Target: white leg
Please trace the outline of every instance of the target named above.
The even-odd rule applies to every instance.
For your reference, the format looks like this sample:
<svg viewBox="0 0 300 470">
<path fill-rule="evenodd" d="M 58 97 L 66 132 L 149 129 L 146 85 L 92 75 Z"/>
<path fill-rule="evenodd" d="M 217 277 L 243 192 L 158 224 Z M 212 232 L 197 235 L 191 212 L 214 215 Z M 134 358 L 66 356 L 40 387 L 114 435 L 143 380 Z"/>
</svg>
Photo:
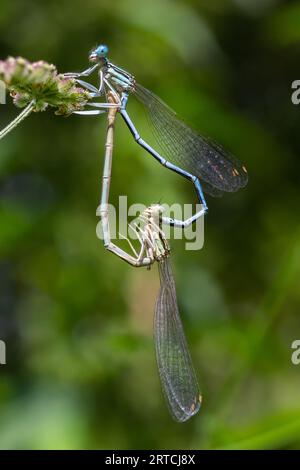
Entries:
<svg viewBox="0 0 300 470">
<path fill-rule="evenodd" d="M 95 93 L 98 93 L 99 91 L 95 86 L 85 81 L 78 79 L 76 79 L 76 82 L 83 87 Z"/>
<path fill-rule="evenodd" d="M 82 72 L 74 72 L 64 73 L 63 75 L 67 78 L 73 78 L 84 77 L 88 76 L 95 70 L 99 67 L 99 64 L 94 64 L 94 65 L 90 67 Z"/>
<path fill-rule="evenodd" d="M 115 99 L 115 102 L 119 104 L 120 106 L 121 104 L 121 100 L 119 94 L 117 92 L 109 82 L 104 78 L 103 79 L 104 83 L 106 84 L 112 93 Z"/>
<path fill-rule="evenodd" d="M 78 84 L 92 92 L 91 94 L 90 92 L 91 97 L 93 98 L 102 96 L 103 92 L 103 73 L 104 72 L 100 71 L 100 83 L 98 88 L 97 88 L 93 85 L 87 82 L 82 80 L 76 79 L 76 81 Z"/>
<path fill-rule="evenodd" d="M 105 110 L 87 110 L 83 111 L 75 111 L 71 114 L 86 115 L 98 115 L 102 114 L 106 112 Z"/>
<path fill-rule="evenodd" d="M 119 104 L 109 103 L 103 103 L 89 102 L 85 105 L 99 108 L 117 108 L 117 109 L 119 108 Z"/>
</svg>

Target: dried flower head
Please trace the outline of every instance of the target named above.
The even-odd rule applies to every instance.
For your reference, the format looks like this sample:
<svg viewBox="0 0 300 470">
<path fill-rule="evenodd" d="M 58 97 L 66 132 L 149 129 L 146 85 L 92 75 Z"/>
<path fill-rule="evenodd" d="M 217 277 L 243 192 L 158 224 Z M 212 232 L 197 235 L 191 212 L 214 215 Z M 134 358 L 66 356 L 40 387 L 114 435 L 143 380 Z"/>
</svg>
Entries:
<svg viewBox="0 0 300 470">
<path fill-rule="evenodd" d="M 56 114 L 68 116 L 74 111 L 83 109 L 89 98 L 88 92 L 81 88 L 77 87 L 74 79 L 65 77 L 58 73 L 55 66 L 44 61 L 40 61 L 32 63 L 21 57 L 10 57 L 0 63 L 0 78 L 6 85 L 13 99 L 15 105 L 22 108 L 33 102 L 34 106 L 34 111 L 43 111 L 49 106 L 56 108 Z"/>
</svg>

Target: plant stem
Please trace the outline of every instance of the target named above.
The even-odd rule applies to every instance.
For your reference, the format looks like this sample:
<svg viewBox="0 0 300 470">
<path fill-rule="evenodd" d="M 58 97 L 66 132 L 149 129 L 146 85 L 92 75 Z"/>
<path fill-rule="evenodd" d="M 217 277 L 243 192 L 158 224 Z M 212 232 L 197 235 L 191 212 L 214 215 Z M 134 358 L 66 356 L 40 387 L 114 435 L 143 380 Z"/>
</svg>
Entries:
<svg viewBox="0 0 300 470">
<path fill-rule="evenodd" d="M 28 105 L 20 114 L 3 129 L 0 132 L 0 140 L 3 138 L 11 131 L 23 120 L 33 111 L 34 107 L 34 103 L 33 101 L 28 104 Z"/>
</svg>

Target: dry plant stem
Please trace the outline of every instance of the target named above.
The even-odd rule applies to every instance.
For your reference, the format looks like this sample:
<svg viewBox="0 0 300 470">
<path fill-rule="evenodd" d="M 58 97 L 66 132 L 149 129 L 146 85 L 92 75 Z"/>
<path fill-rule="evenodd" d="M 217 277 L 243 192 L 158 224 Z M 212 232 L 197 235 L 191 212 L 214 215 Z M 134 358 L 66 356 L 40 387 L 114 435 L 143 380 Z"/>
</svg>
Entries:
<svg viewBox="0 0 300 470">
<path fill-rule="evenodd" d="M 3 138 L 19 124 L 33 111 L 34 107 L 34 103 L 33 101 L 29 103 L 29 104 L 23 111 L 0 132 L 0 140 Z"/>
</svg>

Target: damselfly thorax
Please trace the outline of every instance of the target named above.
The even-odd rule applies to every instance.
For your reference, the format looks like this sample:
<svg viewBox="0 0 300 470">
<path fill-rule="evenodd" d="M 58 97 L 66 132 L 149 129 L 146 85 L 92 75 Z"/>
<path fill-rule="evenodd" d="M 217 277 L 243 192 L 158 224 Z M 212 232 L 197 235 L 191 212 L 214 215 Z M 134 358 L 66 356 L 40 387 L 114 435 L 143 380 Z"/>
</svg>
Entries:
<svg viewBox="0 0 300 470">
<path fill-rule="evenodd" d="M 161 222 L 162 224 L 161 215 L 164 208 L 158 204 L 154 204 L 145 209 L 143 213 L 138 217 L 142 225 L 139 225 L 140 235 L 144 244 L 145 248 L 145 256 L 151 260 L 151 264 L 156 261 L 160 262 L 168 257 L 170 253 L 170 248 L 167 240 L 165 234 L 161 228 Z"/>
<path fill-rule="evenodd" d="M 107 81 L 120 93 L 126 92 L 130 93 L 135 90 L 135 80 L 134 76 L 130 74 L 121 68 L 109 62 L 107 62 L 103 69 L 104 76 Z"/>
</svg>

